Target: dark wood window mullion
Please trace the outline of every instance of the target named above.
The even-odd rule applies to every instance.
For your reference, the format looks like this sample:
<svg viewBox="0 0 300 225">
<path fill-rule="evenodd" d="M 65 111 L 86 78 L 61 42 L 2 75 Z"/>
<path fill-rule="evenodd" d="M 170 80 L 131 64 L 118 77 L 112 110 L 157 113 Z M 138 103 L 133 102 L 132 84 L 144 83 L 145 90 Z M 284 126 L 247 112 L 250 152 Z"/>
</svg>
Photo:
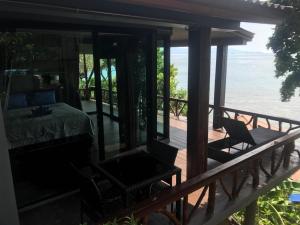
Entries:
<svg viewBox="0 0 300 225">
<path fill-rule="evenodd" d="M 110 117 L 112 120 L 114 116 L 113 107 L 113 93 L 112 80 L 111 65 L 111 60 L 109 57 L 107 60 L 108 72 L 107 70 L 108 74 L 109 88 L 109 99 L 110 113 Z"/>
<path fill-rule="evenodd" d="M 170 120 L 170 36 L 168 36 L 164 38 L 164 95 L 163 99 L 164 111 L 164 122 L 163 120 L 164 126 L 163 130 L 164 136 L 164 137 L 169 138 Z"/>
<path fill-rule="evenodd" d="M 93 34 L 93 53 L 94 65 L 95 81 L 96 85 L 95 90 L 96 99 L 97 117 L 98 140 L 99 156 L 99 160 L 104 160 L 105 158 L 105 150 L 104 137 L 103 116 L 102 95 L 101 87 L 101 83 L 100 70 L 101 70 L 100 65 L 100 59 L 99 44 L 98 33 L 94 31 Z"/>
<path fill-rule="evenodd" d="M 151 144 L 154 139 L 156 139 L 157 135 L 157 71 L 157 36 L 155 31 L 153 31 L 149 34 L 148 35 L 147 40 L 146 55 L 147 53 L 146 62 L 146 68 L 147 72 L 146 76 L 147 90 L 147 144 Z"/>
</svg>

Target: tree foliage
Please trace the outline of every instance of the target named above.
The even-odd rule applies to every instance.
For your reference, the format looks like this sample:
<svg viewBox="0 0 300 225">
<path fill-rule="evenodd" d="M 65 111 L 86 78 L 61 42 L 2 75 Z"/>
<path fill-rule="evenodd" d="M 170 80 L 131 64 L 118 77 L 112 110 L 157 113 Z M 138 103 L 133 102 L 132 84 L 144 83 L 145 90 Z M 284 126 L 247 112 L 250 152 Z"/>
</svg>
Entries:
<svg viewBox="0 0 300 225">
<path fill-rule="evenodd" d="M 80 64 L 80 68 L 79 68 L 81 76 L 80 77 L 80 88 L 89 88 L 89 86 L 95 86 L 95 81 L 94 76 L 91 76 L 93 72 L 93 55 L 85 55 L 85 66 L 84 61 L 83 54 L 79 55 Z M 184 89 L 179 89 L 178 86 L 177 76 L 178 74 L 178 69 L 172 64 L 170 67 L 170 96 L 174 98 L 186 99 L 187 95 L 187 91 Z M 163 48 L 158 48 L 157 51 L 157 93 L 160 97 L 164 95 L 164 67 Z M 108 78 L 102 73 L 107 70 L 107 62 L 102 60 L 101 63 L 101 67 L 103 71 L 101 71 L 102 83 L 102 88 L 108 89 Z M 112 82 L 113 86 L 113 90 L 116 91 L 116 77 L 113 77 Z M 114 60 L 112 63 L 112 67 L 116 67 Z M 86 70 L 83 68 L 86 67 Z"/>
<path fill-rule="evenodd" d="M 283 23 L 276 26 L 275 31 L 269 42 L 268 47 L 272 49 L 275 54 L 276 78 L 283 77 L 284 79 L 280 92 L 282 101 L 289 101 L 295 94 L 296 89 L 300 87 L 300 11 L 300 0 L 270 0 L 271 2 L 283 5 L 289 6 L 293 6 L 295 10 L 293 10 L 288 14 Z"/>
<path fill-rule="evenodd" d="M 300 213 L 299 215 L 300 208 L 300 204 L 291 203 L 289 200 L 289 195 L 294 192 L 298 193 L 300 190 L 300 183 L 292 180 L 286 180 L 266 194 L 260 197 L 257 202 L 258 208 L 256 216 L 256 224 L 259 225 L 295 225 L 300 224 Z M 244 210 L 243 210 L 233 215 L 234 220 L 239 224 L 242 224 L 244 219 Z"/>
</svg>

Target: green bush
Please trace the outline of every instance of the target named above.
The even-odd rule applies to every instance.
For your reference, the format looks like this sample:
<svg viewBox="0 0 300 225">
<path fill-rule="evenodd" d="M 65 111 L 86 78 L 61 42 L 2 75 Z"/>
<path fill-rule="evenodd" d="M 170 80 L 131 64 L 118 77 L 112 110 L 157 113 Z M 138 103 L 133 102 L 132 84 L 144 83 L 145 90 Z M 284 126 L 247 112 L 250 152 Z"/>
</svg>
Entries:
<svg viewBox="0 0 300 225">
<path fill-rule="evenodd" d="M 300 224 L 300 205 L 298 204 L 291 203 L 288 198 L 291 193 L 300 191 L 300 183 L 290 180 L 284 180 L 281 184 L 274 188 L 268 193 L 262 196 L 258 200 L 258 209 L 256 219 L 257 219 L 256 224 L 261 225 L 295 225 Z M 241 211 L 233 215 L 233 219 L 240 224 L 242 224 L 244 217 L 244 210 Z"/>
</svg>

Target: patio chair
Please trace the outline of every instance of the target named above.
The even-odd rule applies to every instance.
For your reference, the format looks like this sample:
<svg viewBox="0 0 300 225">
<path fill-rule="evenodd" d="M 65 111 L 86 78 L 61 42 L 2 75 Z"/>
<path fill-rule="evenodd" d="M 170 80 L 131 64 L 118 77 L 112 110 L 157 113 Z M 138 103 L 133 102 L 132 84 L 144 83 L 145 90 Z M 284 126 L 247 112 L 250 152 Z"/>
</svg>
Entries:
<svg viewBox="0 0 300 225">
<path fill-rule="evenodd" d="M 72 164 L 73 169 L 75 170 L 78 176 L 79 185 L 80 189 L 80 221 L 82 225 L 84 221 L 84 215 L 87 215 L 89 219 L 94 222 L 98 222 L 107 216 L 111 215 L 111 212 L 115 212 L 120 209 L 124 205 L 122 199 L 121 195 L 119 190 L 112 185 L 108 180 L 102 179 L 100 175 L 90 166 L 86 167 L 80 169 Z"/>
<path fill-rule="evenodd" d="M 224 129 L 225 127 L 226 133 L 225 138 L 220 140 L 215 141 L 208 144 L 208 157 L 218 161 L 219 162 L 224 163 L 229 161 L 251 150 L 250 146 L 251 147 L 262 145 L 278 138 L 284 135 L 285 133 L 261 127 L 256 128 L 249 130 L 244 122 L 227 118 L 222 119 Z M 230 154 L 232 148 L 237 151 L 233 154 Z M 222 151 L 224 149 L 228 149 L 228 152 Z M 238 145 L 242 143 L 242 146 Z M 245 143 L 246 145 L 245 149 L 244 147 Z"/>
<path fill-rule="evenodd" d="M 231 140 L 235 142 L 245 143 L 252 146 L 261 145 L 276 139 L 284 135 L 284 133 L 282 132 L 260 127 L 249 130 L 244 122 L 227 118 L 223 118 L 223 126 L 225 129 Z"/>
<path fill-rule="evenodd" d="M 175 163 L 176 158 L 178 153 L 178 148 L 176 148 L 165 143 L 161 141 L 154 140 L 150 146 L 148 147 L 148 151 L 154 156 L 165 163 L 166 163 L 173 166 Z"/>
<path fill-rule="evenodd" d="M 148 150 L 152 155 L 165 163 L 169 164 L 169 165 L 173 166 L 175 165 L 175 161 L 178 153 L 178 148 L 171 146 L 166 143 L 160 141 L 154 140 L 151 145 L 148 149 Z M 154 194 L 162 191 L 172 187 L 172 178 L 169 178 L 157 183 L 153 184 L 150 190 L 150 194 Z M 173 211 L 173 204 L 171 204 L 171 211 Z"/>
</svg>

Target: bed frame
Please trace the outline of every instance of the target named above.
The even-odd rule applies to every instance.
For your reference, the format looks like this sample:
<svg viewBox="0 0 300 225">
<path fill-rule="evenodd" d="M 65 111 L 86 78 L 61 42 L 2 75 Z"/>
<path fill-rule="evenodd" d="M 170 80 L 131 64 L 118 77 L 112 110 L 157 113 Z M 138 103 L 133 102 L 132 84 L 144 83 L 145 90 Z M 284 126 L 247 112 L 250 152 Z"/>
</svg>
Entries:
<svg viewBox="0 0 300 225">
<path fill-rule="evenodd" d="M 64 138 L 49 141 L 15 148 L 10 149 L 9 151 L 11 159 L 18 158 L 31 154 L 47 153 L 57 154 L 57 156 L 66 160 L 75 161 L 82 163 L 90 161 L 91 147 L 93 143 L 93 138 L 89 133 L 80 135 Z"/>
</svg>

